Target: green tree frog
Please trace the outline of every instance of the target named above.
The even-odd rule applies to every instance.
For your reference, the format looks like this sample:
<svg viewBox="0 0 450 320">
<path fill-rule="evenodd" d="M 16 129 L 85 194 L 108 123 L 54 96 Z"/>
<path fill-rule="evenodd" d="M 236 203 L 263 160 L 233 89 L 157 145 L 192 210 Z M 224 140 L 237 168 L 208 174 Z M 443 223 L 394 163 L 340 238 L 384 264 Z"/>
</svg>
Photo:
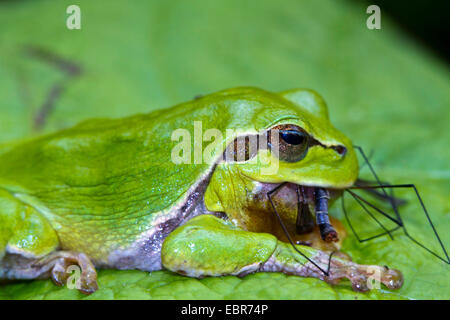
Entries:
<svg viewBox="0 0 450 320">
<path fill-rule="evenodd" d="M 374 269 L 379 275 L 379 280 L 389 288 L 400 288 L 403 276 L 397 270 L 357 264 L 344 254 L 337 253 L 329 260 L 330 252 L 338 250 L 345 232 L 338 221 L 327 216 L 326 207 L 346 188 L 353 185 L 358 175 L 358 163 L 351 141 L 331 124 L 325 102 L 316 92 L 304 88 L 273 93 L 250 86 L 225 90 L 165 109 L 120 119 L 99 119 L 89 120 L 68 129 L 7 146 L 0 150 L 0 279 L 25 279 L 50 278 L 57 284 L 64 285 L 69 275 L 66 271 L 69 266 L 76 265 L 81 269 L 80 291 L 88 294 L 98 290 L 96 268 L 135 269 L 150 271 L 165 269 L 191 277 L 242 275 L 254 272 L 277 272 L 306 277 L 315 277 L 336 285 L 341 279 L 349 279 L 355 290 L 367 290 L 367 282 Z M 259 142 L 256 148 L 250 148 L 249 141 L 256 137 Z M 289 232 L 296 243 L 288 243 L 285 230 Z M 274 207 L 283 223 L 278 222 Z"/>
</svg>

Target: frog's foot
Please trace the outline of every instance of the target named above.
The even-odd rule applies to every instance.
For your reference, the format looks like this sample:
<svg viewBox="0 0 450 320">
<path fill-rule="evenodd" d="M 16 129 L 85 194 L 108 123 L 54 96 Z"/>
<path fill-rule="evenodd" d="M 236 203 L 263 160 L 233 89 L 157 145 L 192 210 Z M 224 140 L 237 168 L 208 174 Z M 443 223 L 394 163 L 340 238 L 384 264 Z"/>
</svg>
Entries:
<svg viewBox="0 0 450 320">
<path fill-rule="evenodd" d="M 401 272 L 397 270 L 375 265 L 360 265 L 353 262 L 346 256 L 337 255 L 332 255 L 331 262 L 329 254 L 319 251 L 311 259 L 323 270 L 328 270 L 328 264 L 331 264 L 327 275 L 310 262 L 304 264 L 300 264 L 294 259 L 292 259 L 292 249 L 279 246 L 272 256 L 260 267 L 260 271 L 279 272 L 298 276 L 318 278 L 334 285 L 339 283 L 342 279 L 346 279 L 350 280 L 353 290 L 362 292 L 367 291 L 373 288 L 380 288 L 379 284 L 382 283 L 389 289 L 399 289 L 403 283 L 403 277 Z"/>
<path fill-rule="evenodd" d="M 67 283 L 73 271 L 75 271 L 75 287 L 81 292 L 85 294 L 90 294 L 94 292 L 98 289 L 97 280 L 97 274 L 94 266 L 88 257 L 82 253 L 67 251 L 56 251 L 41 259 L 34 264 L 34 267 L 42 267 L 44 266 L 51 270 L 51 278 L 56 285 L 61 286 Z M 75 269 L 69 268 L 74 265 L 80 267 L 81 271 L 78 275 Z"/>
<path fill-rule="evenodd" d="M 338 258 L 332 261 L 330 267 L 329 276 L 324 278 L 324 280 L 330 283 L 338 283 L 341 279 L 346 278 L 350 280 L 352 285 L 353 290 L 363 292 L 368 291 L 373 288 L 380 288 L 379 284 L 382 283 L 388 288 L 393 290 L 398 289 L 403 285 L 403 274 L 398 270 L 394 269 L 390 269 L 385 266 L 369 265 L 361 265 Z"/>
</svg>

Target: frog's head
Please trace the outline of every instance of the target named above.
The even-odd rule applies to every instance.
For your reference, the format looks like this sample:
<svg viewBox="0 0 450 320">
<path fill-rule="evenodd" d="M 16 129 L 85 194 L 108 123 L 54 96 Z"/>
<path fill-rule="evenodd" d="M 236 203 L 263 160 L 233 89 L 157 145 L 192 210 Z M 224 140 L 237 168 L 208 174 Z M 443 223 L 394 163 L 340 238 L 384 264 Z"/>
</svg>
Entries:
<svg viewBox="0 0 450 320">
<path fill-rule="evenodd" d="M 245 225 L 247 229 L 261 229 L 250 227 L 249 216 L 256 211 L 260 214 L 267 208 L 266 194 L 278 184 L 288 182 L 287 191 L 281 192 L 277 201 L 284 210 L 286 215 L 294 219 L 297 213 L 297 204 L 294 186 L 302 186 L 311 189 L 319 187 L 331 190 L 340 190 L 353 185 L 358 175 L 358 162 L 351 141 L 331 124 L 325 102 L 315 91 L 304 89 L 289 90 L 276 94 L 260 90 L 247 88 L 252 94 L 241 94 L 235 106 L 244 108 L 250 105 L 253 111 L 249 125 L 243 135 L 249 137 L 253 135 L 258 137 L 258 146 L 256 152 L 246 150 L 247 158 L 241 161 L 231 158 L 219 163 L 213 176 L 205 198 L 207 206 L 211 211 L 223 211 L 237 219 L 239 225 Z M 239 142 L 229 143 L 227 150 L 237 153 Z M 260 143 L 265 137 L 268 143 Z M 247 114 L 243 109 L 240 114 Z M 246 141 L 252 141 L 248 137 Z M 231 185 L 233 190 L 229 190 Z"/>
<path fill-rule="evenodd" d="M 302 89 L 280 92 L 279 111 L 269 110 L 258 113 L 253 121 L 258 130 L 267 133 L 269 142 L 269 148 L 262 148 L 258 149 L 259 164 L 251 161 L 239 163 L 238 166 L 241 173 L 252 179 L 262 182 L 276 183 L 281 182 L 289 182 L 300 185 L 330 188 L 345 188 L 351 186 L 357 178 L 358 172 L 358 164 L 356 155 L 351 142 L 346 136 L 335 128 L 330 122 L 327 107 L 324 101 L 315 91 Z M 268 116 L 272 117 L 272 122 L 266 126 L 261 125 L 267 121 Z M 275 138 L 276 143 L 271 143 L 271 138 Z"/>
</svg>

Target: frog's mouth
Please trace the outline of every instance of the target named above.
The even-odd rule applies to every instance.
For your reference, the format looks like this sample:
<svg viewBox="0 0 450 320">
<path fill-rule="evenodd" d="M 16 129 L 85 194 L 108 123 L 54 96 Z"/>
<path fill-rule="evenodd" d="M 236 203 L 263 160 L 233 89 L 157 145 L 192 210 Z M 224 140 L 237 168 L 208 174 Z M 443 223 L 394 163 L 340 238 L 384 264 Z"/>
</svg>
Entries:
<svg viewBox="0 0 450 320">
<path fill-rule="evenodd" d="M 289 238 L 288 232 L 274 202 L 273 195 L 287 185 L 290 190 L 295 189 L 297 200 L 296 230 L 297 234 L 302 234 L 311 232 L 316 223 L 319 228 L 322 240 L 329 242 L 335 242 L 339 241 L 338 233 L 337 232 L 330 222 L 328 214 L 328 205 L 330 198 L 330 190 L 320 187 L 315 187 L 298 185 L 285 182 L 270 190 L 267 194 L 271 207 L 287 237 Z M 314 222 L 312 211 L 314 211 L 316 220 Z"/>
</svg>

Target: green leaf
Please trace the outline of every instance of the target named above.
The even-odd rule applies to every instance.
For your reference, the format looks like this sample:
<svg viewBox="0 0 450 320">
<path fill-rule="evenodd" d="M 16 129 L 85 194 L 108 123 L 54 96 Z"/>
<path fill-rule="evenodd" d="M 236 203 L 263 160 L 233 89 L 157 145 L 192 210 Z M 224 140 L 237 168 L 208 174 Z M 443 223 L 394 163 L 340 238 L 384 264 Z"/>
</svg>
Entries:
<svg viewBox="0 0 450 320">
<path fill-rule="evenodd" d="M 450 184 L 448 143 L 449 95 L 449 71 L 445 65 L 402 33 L 382 13 L 382 30 L 367 30 L 365 22 L 368 16 L 363 6 L 354 2 L 326 0 L 320 1 L 223 1 L 137 1 L 130 5 L 129 1 L 102 2 L 85 0 L 77 1 L 82 13 L 82 30 L 68 30 L 65 25 L 66 9 L 72 1 L 9 1 L 0 3 L 0 143 L 29 137 L 67 127 L 90 117 L 118 117 L 165 107 L 190 99 L 197 95 L 237 86 L 250 85 L 276 91 L 297 87 L 314 88 L 328 101 L 332 121 L 357 144 L 374 153 L 371 160 L 381 178 L 392 183 L 415 183 L 421 194 L 445 245 L 450 243 L 450 235 L 444 232 L 450 228 L 448 192 Z M 163 271 L 153 272 L 103 270 L 99 272 L 100 290 L 88 297 L 73 290 L 57 287 L 47 280 L 21 282 L 0 287 L 0 298 L 9 299 L 363 299 L 450 299 L 450 284 L 448 266 L 417 246 L 398 231 L 393 242 L 386 236 L 360 245 L 351 233 L 342 248 L 359 263 L 387 265 L 402 271 L 405 278 L 404 286 L 399 291 L 374 290 L 369 293 L 354 293 L 347 283 L 333 287 L 321 281 L 280 274 L 258 273 L 241 278 L 231 277 L 191 279 Z M 412 192 L 401 193 L 410 201 L 401 210 L 402 217 L 408 220 L 408 232 L 422 240 L 431 240 L 430 230 Z M 39 48 L 82 67 L 81 75 L 71 77 L 44 59 L 26 53 L 29 47 Z M 46 117 L 41 130 L 36 130 L 34 123 L 52 87 L 60 82 L 64 88 Z M 352 221 L 358 228 L 367 225 L 370 218 L 361 216 Z M 336 216 L 344 218 L 338 202 L 333 211 Z"/>
</svg>

